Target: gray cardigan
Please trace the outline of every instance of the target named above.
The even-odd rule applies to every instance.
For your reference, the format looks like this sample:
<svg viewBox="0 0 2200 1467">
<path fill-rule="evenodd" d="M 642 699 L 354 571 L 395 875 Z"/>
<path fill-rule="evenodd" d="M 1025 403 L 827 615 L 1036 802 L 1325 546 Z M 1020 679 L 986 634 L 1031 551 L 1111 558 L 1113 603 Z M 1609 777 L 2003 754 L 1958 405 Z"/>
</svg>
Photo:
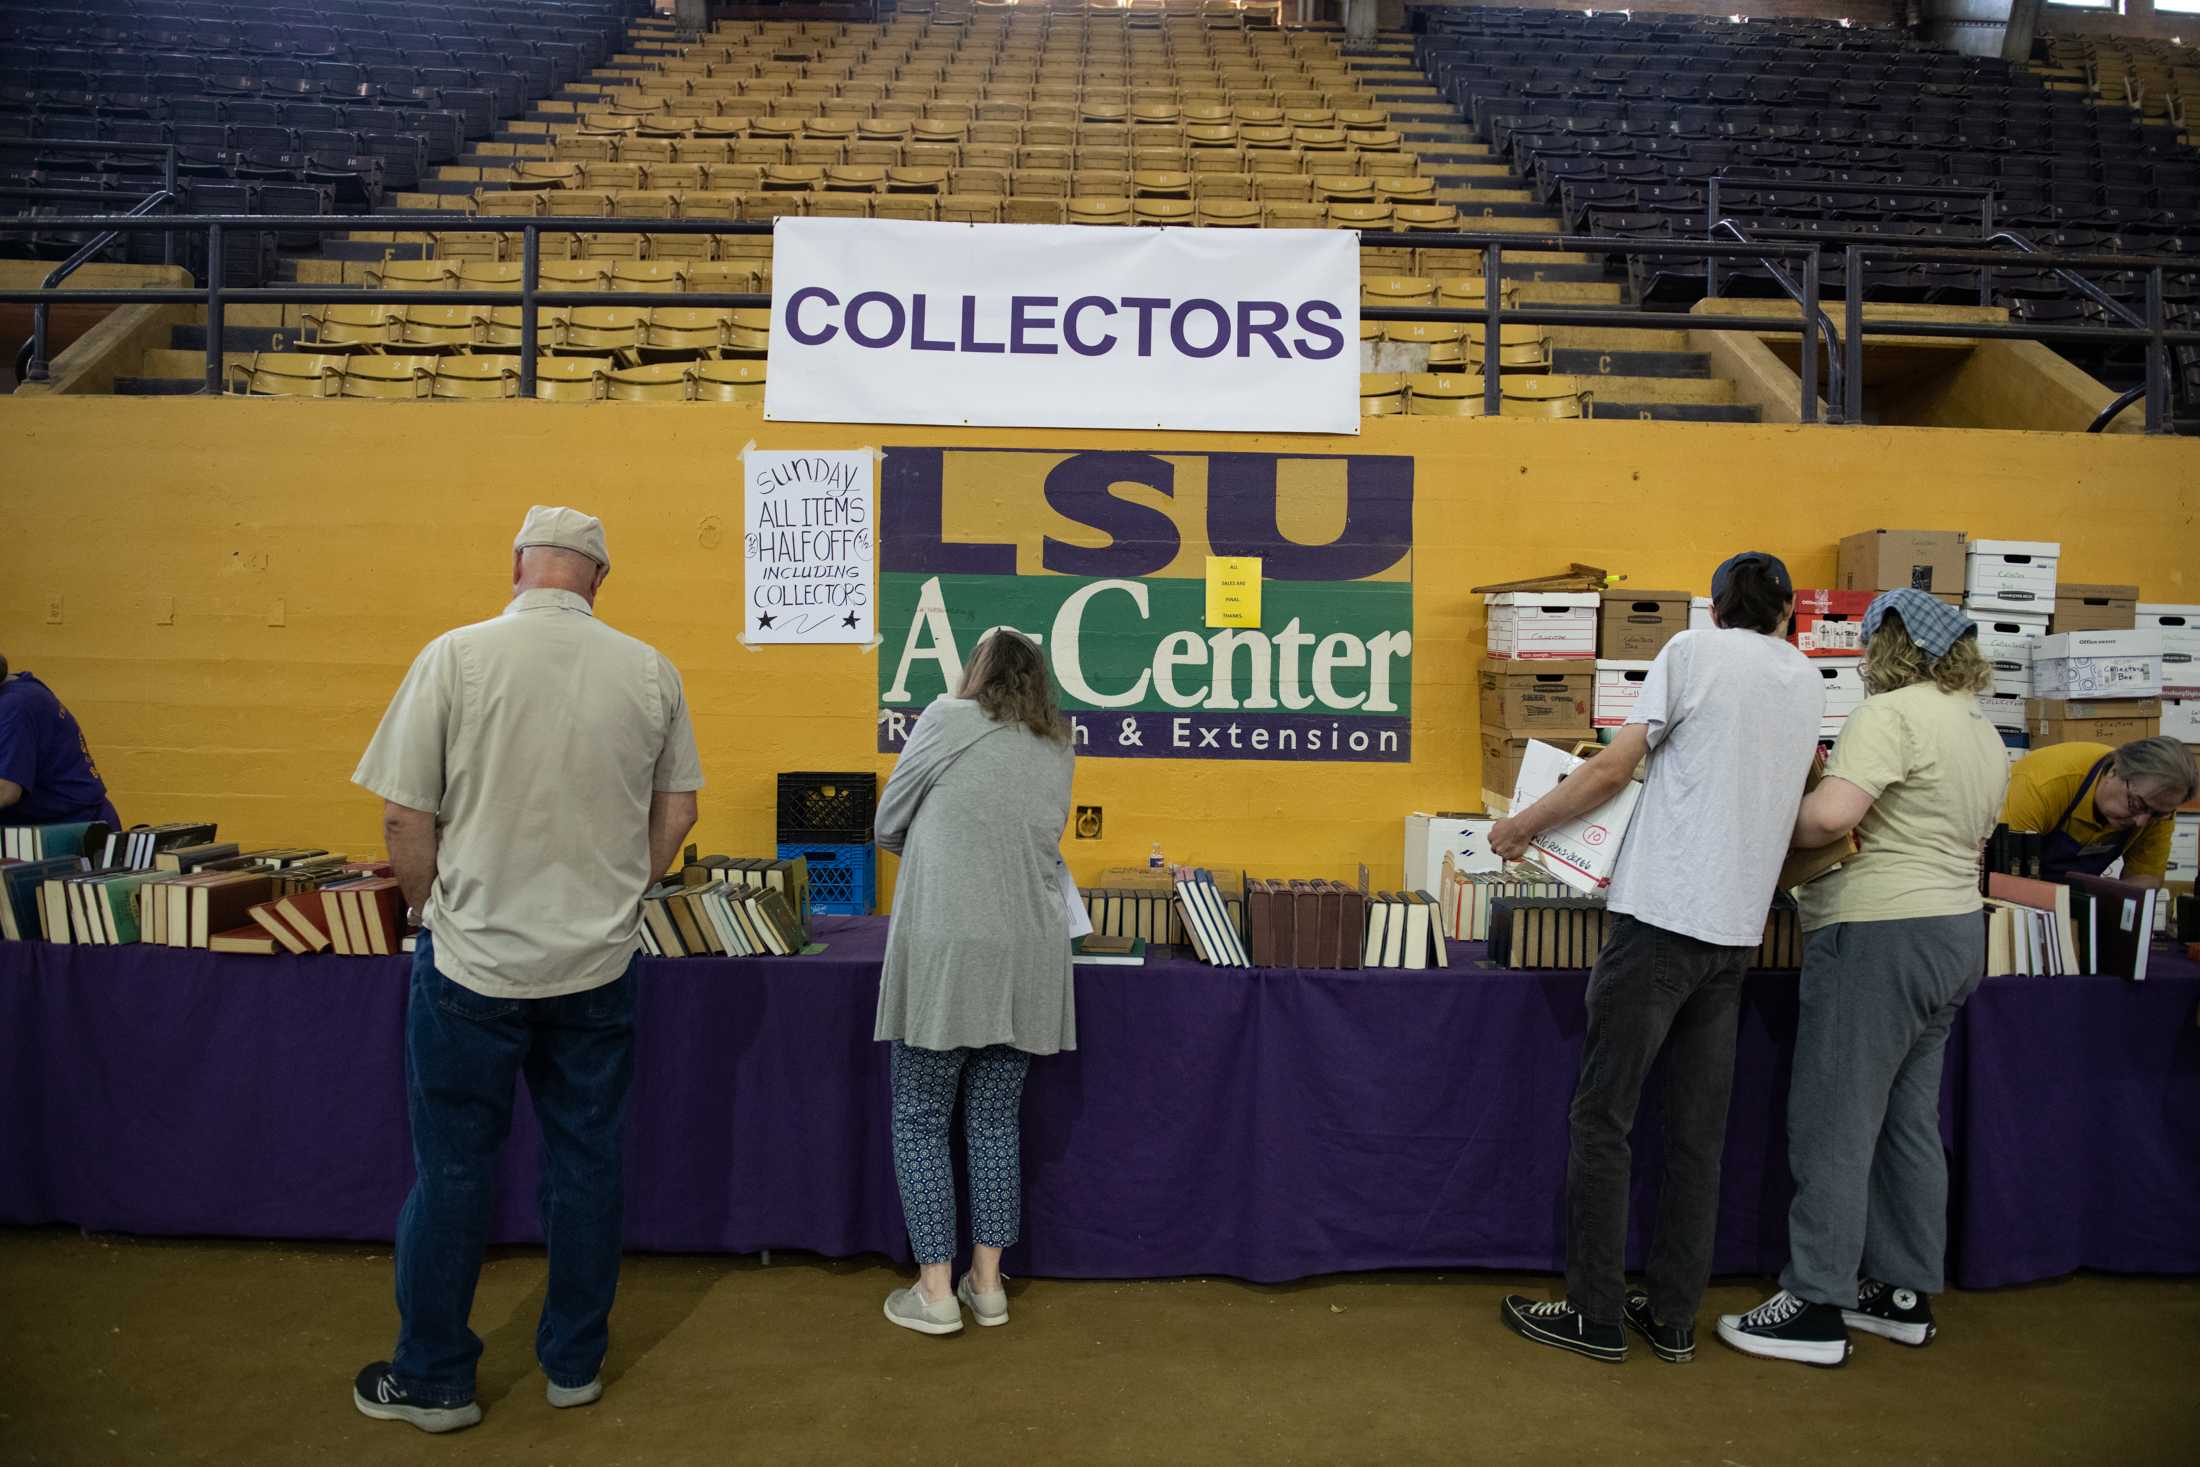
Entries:
<svg viewBox="0 0 2200 1467">
<path fill-rule="evenodd" d="M 877 844 L 902 856 L 893 903 L 874 1038 L 935 1050 L 1003 1044 L 1040 1056 L 1075 1048 L 1075 1021 L 1067 920 L 1059 885 L 1060 839 L 1067 825 L 1074 757 L 1068 744 L 1045 740 L 1020 725 L 994 723 L 973 701 L 943 697 L 929 706 L 912 730 L 876 810 Z"/>
</svg>

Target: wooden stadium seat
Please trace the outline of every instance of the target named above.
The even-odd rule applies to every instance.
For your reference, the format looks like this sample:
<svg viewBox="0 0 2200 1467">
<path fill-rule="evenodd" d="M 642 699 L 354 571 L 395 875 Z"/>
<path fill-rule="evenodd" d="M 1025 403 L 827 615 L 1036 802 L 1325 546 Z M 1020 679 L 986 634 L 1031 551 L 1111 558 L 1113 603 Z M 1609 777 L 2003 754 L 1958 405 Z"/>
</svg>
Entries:
<svg viewBox="0 0 2200 1467">
<path fill-rule="evenodd" d="M 1410 177 L 1416 174 L 1418 160 L 1414 155 L 1401 152 L 1390 152 L 1353 149 L 1349 154 L 1352 166 L 1358 173 L 1375 177 Z"/>
<path fill-rule="evenodd" d="M 761 165 L 742 163 L 710 164 L 705 171 L 705 186 L 708 191 L 736 194 L 761 190 L 763 170 Z"/>
<path fill-rule="evenodd" d="M 1186 125 L 1182 134 L 1185 146 L 1192 151 L 1215 148 L 1234 148 L 1238 146 L 1238 130 L 1233 123 L 1202 123 Z"/>
<path fill-rule="evenodd" d="M 1247 149 L 1243 155 L 1245 170 L 1256 175 L 1277 174 L 1298 177 L 1307 174 L 1304 156 L 1295 149 Z"/>
<path fill-rule="evenodd" d="M 604 354 L 635 351 L 641 343 L 642 328 L 649 314 L 645 307 L 574 307 L 568 317 L 559 348 L 565 352 Z"/>
<path fill-rule="evenodd" d="M 1484 417 L 1484 385 L 1481 376 L 1455 372 L 1412 373 L 1408 379 L 1408 413 L 1421 416 Z"/>
<path fill-rule="evenodd" d="M 1375 276 L 1363 278 L 1361 285 L 1361 303 L 1370 306 L 1432 306 L 1438 303 L 1438 284 L 1430 278 L 1410 276 Z"/>
<path fill-rule="evenodd" d="M 320 398 L 338 396 L 347 358 L 340 355 L 270 351 L 253 353 L 247 362 L 232 363 L 227 367 L 229 392 L 241 395 Z"/>
<path fill-rule="evenodd" d="M 481 330 L 481 345 L 486 348 L 516 350 L 523 344 L 523 310 L 517 306 L 496 306 L 489 309 Z M 563 307 L 538 308 L 536 315 L 537 335 L 536 344 L 538 351 L 555 350 L 563 344 L 565 326 L 571 309 Z"/>
<path fill-rule="evenodd" d="M 936 194 L 944 192 L 950 175 L 948 168 L 924 166 L 902 166 L 885 169 L 885 188 L 889 194 Z"/>
<path fill-rule="evenodd" d="M 1297 202 L 1263 202 L 1264 227 L 1302 229 L 1327 227 L 1327 207 L 1318 204 Z"/>
<path fill-rule="evenodd" d="M 536 365 L 537 399 L 552 401 L 585 402 L 601 400 L 605 394 L 609 367 L 607 360 L 601 357 L 538 357 Z"/>
<path fill-rule="evenodd" d="M 666 190 L 644 189 L 620 190 L 612 195 L 611 217 L 622 219 L 669 219 L 674 217 L 677 199 L 676 193 Z"/>
<path fill-rule="evenodd" d="M 1385 204 L 1337 204 L 1328 206 L 1327 213 L 1331 227 L 1368 231 L 1388 231 L 1394 223 L 1391 206 Z"/>
<path fill-rule="evenodd" d="M 885 185 L 888 169 L 875 165 L 840 164 L 825 168 L 821 179 L 823 191 L 867 194 L 881 191 Z"/>
<path fill-rule="evenodd" d="M 763 168 L 762 190 L 766 192 L 808 192 L 822 187 L 825 179 L 825 168 L 815 165 L 773 164 Z"/>
<path fill-rule="evenodd" d="M 608 288 L 622 290 L 653 290 L 676 291 L 683 289 L 684 265 L 674 261 L 622 259 L 613 263 Z"/>
<path fill-rule="evenodd" d="M 611 194 L 593 189 L 578 190 L 566 189 L 547 192 L 540 196 L 544 203 L 543 213 L 551 217 L 609 217 L 611 213 Z"/>
<path fill-rule="evenodd" d="M 726 350 L 728 354 L 745 357 L 761 357 L 767 354 L 771 323 L 771 312 L 769 308 L 757 309 L 739 309 L 732 312 L 729 325 Z"/>
<path fill-rule="evenodd" d="M 1211 198 L 1203 195 L 1197 202 L 1196 221 L 1199 227 L 1220 228 L 1258 228 L 1262 226 L 1262 205 L 1245 200 Z"/>
<path fill-rule="evenodd" d="M 1406 377 L 1398 373 L 1362 373 L 1360 379 L 1360 412 L 1362 417 L 1384 416 L 1402 414 L 1406 409 Z"/>
<path fill-rule="evenodd" d="M 983 195 L 998 198 L 1007 196 L 1009 182 L 1009 171 L 1004 169 L 963 167 L 952 171 L 949 180 L 949 192 L 965 195 Z"/>
<path fill-rule="evenodd" d="M 1193 174 L 1195 196 L 1201 200 L 1225 200 L 1244 201 L 1254 198 L 1256 181 L 1253 175 L 1243 173 L 1217 172 Z"/>
<path fill-rule="evenodd" d="M 1134 199 L 1157 199 L 1188 200 L 1192 197 L 1193 175 L 1187 172 L 1149 170 L 1135 173 L 1131 176 L 1131 192 Z"/>
<path fill-rule="evenodd" d="M 1339 128 L 1289 128 L 1290 144 L 1309 158 L 1333 158 L 1343 156 L 1351 146 L 1346 134 Z"/>
<path fill-rule="evenodd" d="M 960 166 L 1006 169 L 1014 167 L 1018 161 L 1019 145 L 1003 143 L 972 143 L 966 144 L 960 149 Z"/>
<path fill-rule="evenodd" d="M 1478 273 L 1471 276 L 1438 277 L 1438 304 L 1447 309 L 1476 310 L 1486 309 L 1487 284 L 1485 278 Z M 1501 286 L 1500 309 L 1510 309 L 1518 304 L 1517 287 L 1509 282 Z"/>
<path fill-rule="evenodd" d="M 423 355 L 363 355 L 351 359 L 347 364 L 338 396 L 351 399 L 410 401 L 425 399 L 431 394 L 436 358 Z"/>
<path fill-rule="evenodd" d="M 1122 197 L 1100 196 L 1075 196 L 1066 201 L 1067 221 L 1072 224 L 1103 226 L 1126 226 L 1132 223 L 1132 200 Z"/>
<path fill-rule="evenodd" d="M 500 189 L 496 190 L 477 190 L 469 197 L 453 203 L 459 210 L 485 216 L 535 216 L 548 212 L 544 202 L 547 196 L 544 191 Z"/>
<path fill-rule="evenodd" d="M 646 240 L 642 235 L 622 234 L 584 234 L 575 237 L 576 252 L 580 259 L 607 262 L 642 259 L 646 246 Z"/>
<path fill-rule="evenodd" d="M 452 288 L 458 283 L 460 274 L 458 265 L 448 260 L 400 261 L 386 258 L 369 264 L 366 269 L 368 283 L 377 288 L 417 290 Z"/>
<path fill-rule="evenodd" d="M 398 327 L 398 344 L 409 352 L 419 354 L 442 354 L 469 350 L 480 341 L 485 308 L 469 304 L 450 306 L 411 305 L 403 308 Z"/>
<path fill-rule="evenodd" d="M 1375 202 L 1376 186 L 1373 180 L 1356 176 L 1333 174 L 1318 174 L 1312 178 L 1313 197 L 1326 204 L 1366 204 Z"/>
<path fill-rule="evenodd" d="M 995 195 L 949 193 L 938 197 L 938 218 L 943 222 L 976 223 L 1001 223 L 1003 199 Z"/>
<path fill-rule="evenodd" d="M 761 166 L 784 165 L 788 162 L 789 139 L 761 137 L 752 134 L 732 142 L 730 155 L 733 162 L 753 164 Z"/>
<path fill-rule="evenodd" d="M 616 140 L 609 135 L 569 134 L 558 140 L 558 156 L 561 161 L 581 162 L 614 161 L 616 153 Z"/>
<path fill-rule="evenodd" d="M 1242 102 L 1232 105 L 1231 117 L 1242 128 L 1247 126 L 1262 127 L 1280 127 L 1284 125 L 1284 112 L 1273 105 Z"/>
<path fill-rule="evenodd" d="M 585 169 L 582 163 L 560 159 L 525 159 L 516 161 L 511 168 L 512 177 L 509 186 L 512 190 L 584 187 Z"/>
<path fill-rule="evenodd" d="M 1190 227 L 1195 221 L 1195 207 L 1190 200 L 1175 198 L 1143 198 L 1132 200 L 1133 223 L 1147 227 Z"/>
<path fill-rule="evenodd" d="M 714 137 L 692 137 L 674 141 L 673 155 L 675 164 L 690 165 L 701 168 L 730 161 L 730 139 Z"/>
<path fill-rule="evenodd" d="M 396 344 L 399 321 L 395 308 L 382 305 L 331 304 L 320 306 L 307 305 L 302 311 L 305 334 L 299 345 L 309 352 L 328 353 L 368 352 Z"/>
<path fill-rule="evenodd" d="M 842 163 L 850 143 L 803 136 L 789 142 L 786 159 L 790 164 L 822 167 Z"/>
<path fill-rule="evenodd" d="M 1341 127 L 1340 120 L 1335 110 L 1325 106 L 1285 107 L 1283 121 L 1292 128 L 1311 127 L 1324 128 Z"/>
<path fill-rule="evenodd" d="M 637 189 L 643 187 L 643 166 L 638 163 L 622 161 L 609 162 L 593 162 L 582 165 L 583 182 L 565 184 L 571 188 L 581 188 L 608 193 L 620 190 Z"/>
<path fill-rule="evenodd" d="M 924 221 L 937 219 L 939 206 L 939 195 L 927 193 L 889 193 L 875 196 L 871 199 L 871 216 L 875 218 Z"/>
<path fill-rule="evenodd" d="M 1350 133 L 1389 131 L 1390 119 L 1388 113 L 1380 109 L 1366 108 L 1339 108 L 1334 113 L 1334 123 Z"/>
<path fill-rule="evenodd" d="M 1394 227 L 1402 231 L 1439 232 L 1455 232 L 1461 227 L 1457 207 L 1447 203 L 1402 203 L 1393 205 Z"/>
<path fill-rule="evenodd" d="M 803 212 L 809 217 L 865 218 L 870 216 L 874 195 L 866 192 L 823 191 L 807 195 L 807 205 Z"/>
<path fill-rule="evenodd" d="M 688 292 L 737 293 L 756 291 L 759 284 L 758 272 L 748 264 L 738 261 L 720 261 L 704 264 L 691 265 L 683 274 L 684 287 Z"/>
<path fill-rule="evenodd" d="M 644 169 L 644 188 L 655 191 L 681 191 L 705 188 L 705 172 L 702 163 L 676 163 L 651 164 Z"/>
<path fill-rule="evenodd" d="M 1065 222 L 1066 213 L 1065 200 L 1061 197 L 1011 193 L 1003 202 L 1003 222 L 1015 224 L 1059 224 Z"/>
<path fill-rule="evenodd" d="M 1423 361 L 1430 370 L 1457 370 L 1467 363 L 1465 343 L 1469 328 L 1455 323 L 1425 322 L 1387 322 L 1383 341 L 1408 350 L 1424 353 Z"/>
<path fill-rule="evenodd" d="M 441 358 L 436 364 L 430 395 L 435 400 L 471 401 L 509 399 L 517 396 L 520 376 L 517 358 L 503 355 L 469 355 Z"/>
<path fill-rule="evenodd" d="M 766 222 L 782 217 L 803 215 L 807 210 L 809 194 L 781 191 L 761 191 L 743 196 L 741 220 L 749 222 Z"/>
<path fill-rule="evenodd" d="M 1250 175 L 1254 197 L 1264 202 L 1289 202 L 1304 203 L 1312 201 L 1314 182 L 1303 174 L 1262 173 Z"/>
<path fill-rule="evenodd" d="M 1394 206 L 1425 207 L 1432 203 L 1435 197 L 1434 179 L 1405 175 L 1375 177 L 1373 184 L 1377 198 Z"/>
<path fill-rule="evenodd" d="M 1501 324 L 1499 329 L 1498 368 L 1499 372 L 1548 373 L 1552 363 L 1552 347 L 1545 328 L 1535 325 Z M 1468 335 L 1465 346 L 1467 369 L 1477 372 L 1487 371 L 1485 358 L 1486 330 L 1475 330 Z"/>
<path fill-rule="evenodd" d="M 1577 377 L 1569 376 L 1539 376 L 1519 375 L 1503 378 L 1503 413 L 1507 416 L 1562 418 L 1582 418 L 1589 416 L 1590 396 Z"/>
<path fill-rule="evenodd" d="M 691 397 L 690 366 L 684 362 L 659 362 L 612 369 L 607 375 L 605 392 L 606 400 L 628 402 L 686 402 Z"/>
<path fill-rule="evenodd" d="M 1072 172 L 1070 197 L 1130 197 L 1132 192 L 1128 170 L 1091 167 L 1082 167 Z"/>
</svg>

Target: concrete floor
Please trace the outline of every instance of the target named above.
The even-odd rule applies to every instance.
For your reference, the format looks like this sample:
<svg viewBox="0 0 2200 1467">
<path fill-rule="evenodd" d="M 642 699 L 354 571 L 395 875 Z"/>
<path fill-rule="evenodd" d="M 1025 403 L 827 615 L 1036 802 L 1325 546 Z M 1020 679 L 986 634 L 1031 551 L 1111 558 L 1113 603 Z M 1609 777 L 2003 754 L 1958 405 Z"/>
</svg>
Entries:
<svg viewBox="0 0 2200 1467">
<path fill-rule="evenodd" d="M 1861 1336 L 1847 1369 L 1822 1371 L 1741 1358 L 1704 1334 L 1695 1364 L 1669 1367 L 1640 1350 L 1623 1367 L 1600 1366 L 1519 1342 L 1497 1323 L 1497 1299 L 1511 1289 L 1545 1297 L 1554 1280 L 1473 1274 L 1356 1275 L 1272 1288 L 1227 1281 L 1013 1283 L 1011 1325 L 935 1341 L 891 1328 L 879 1308 L 897 1275 L 876 1260 L 646 1256 L 627 1260 L 603 1402 L 587 1411 L 551 1412 L 529 1351 L 545 1266 L 532 1249 L 498 1253 L 485 1270 L 473 1318 L 487 1343 L 480 1384 L 485 1423 L 442 1440 L 355 1414 L 348 1385 L 358 1366 L 387 1354 L 395 1324 L 386 1247 L 137 1240 L 37 1230 L 0 1233 L 0 1462 L 10 1467 L 168 1463 L 231 1467 L 451 1463 L 666 1467 L 695 1463 L 1478 1463 L 1588 1456 L 1606 1463 L 1802 1464 L 2173 1463 L 2200 1461 L 2200 1281 L 2091 1278 L 1943 1300 L 1939 1341 L 1919 1352 Z M 1704 1317 L 1757 1303 L 1766 1286 L 1733 1280 L 1716 1285 Z"/>
</svg>

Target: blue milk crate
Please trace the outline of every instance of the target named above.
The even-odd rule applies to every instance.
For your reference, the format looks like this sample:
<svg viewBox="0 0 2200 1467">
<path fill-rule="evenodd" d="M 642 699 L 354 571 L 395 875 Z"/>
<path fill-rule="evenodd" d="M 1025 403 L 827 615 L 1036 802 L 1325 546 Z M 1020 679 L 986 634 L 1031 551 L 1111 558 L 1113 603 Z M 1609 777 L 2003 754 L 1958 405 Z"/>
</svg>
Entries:
<svg viewBox="0 0 2200 1467">
<path fill-rule="evenodd" d="M 811 911 L 843 915 L 870 915 L 875 908 L 877 885 L 877 850 L 873 843 L 850 844 L 782 842 L 776 846 L 779 859 L 804 858 L 807 864 Z"/>
</svg>

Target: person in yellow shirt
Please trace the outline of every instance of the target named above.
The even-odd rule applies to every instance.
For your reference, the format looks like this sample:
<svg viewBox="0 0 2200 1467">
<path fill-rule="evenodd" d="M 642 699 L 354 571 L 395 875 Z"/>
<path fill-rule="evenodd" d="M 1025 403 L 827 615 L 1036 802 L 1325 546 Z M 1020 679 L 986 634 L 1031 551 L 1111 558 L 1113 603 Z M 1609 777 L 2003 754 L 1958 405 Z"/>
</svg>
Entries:
<svg viewBox="0 0 2200 1467">
<path fill-rule="evenodd" d="M 2174 811 L 2194 795 L 2196 778 L 2193 756 L 2176 739 L 2154 736 L 2117 747 L 2083 742 L 2050 746 L 2029 753 L 2012 768 L 2001 821 L 2014 831 L 2038 832 L 2049 837 L 2043 844 L 2043 876 L 2060 881 L 2075 873 L 2100 875 L 2119 857 L 2124 860 L 2122 879 L 2151 887 L 2163 884 L 2168 860 Z"/>
</svg>

